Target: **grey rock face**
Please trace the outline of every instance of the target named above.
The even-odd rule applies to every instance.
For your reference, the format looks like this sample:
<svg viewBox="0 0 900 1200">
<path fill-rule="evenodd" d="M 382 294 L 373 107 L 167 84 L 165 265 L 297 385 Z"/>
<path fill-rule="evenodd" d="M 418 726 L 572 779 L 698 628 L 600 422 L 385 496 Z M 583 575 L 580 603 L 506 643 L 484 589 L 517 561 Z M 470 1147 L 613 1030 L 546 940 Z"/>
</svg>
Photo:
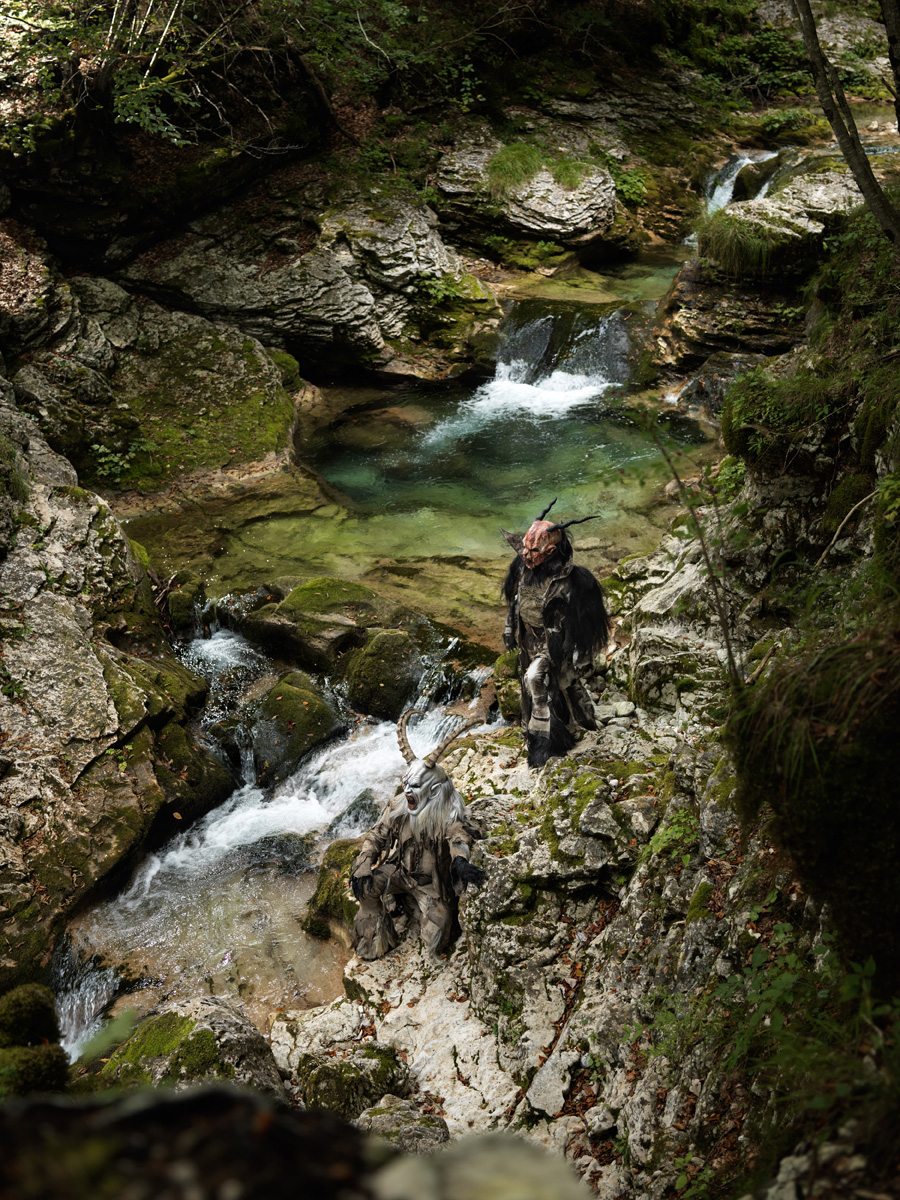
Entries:
<svg viewBox="0 0 900 1200">
<path fill-rule="evenodd" d="M 450 211 L 457 217 L 462 214 L 485 221 L 485 208 L 491 205 L 499 209 L 499 216 L 492 216 L 493 220 L 515 234 L 536 239 L 553 240 L 567 246 L 581 246 L 603 237 L 615 219 L 617 202 L 612 177 L 606 169 L 592 166 L 586 169 L 577 187 L 567 188 L 555 182 L 550 170 L 542 169 L 528 182 L 510 188 L 505 196 L 492 198 L 488 173 L 489 160 L 501 149 L 501 144 L 488 136 L 461 145 L 441 160 L 436 184 L 450 203 Z"/>
<path fill-rule="evenodd" d="M 421 1112 L 412 1100 L 389 1094 L 384 1096 L 373 1106 L 363 1111 L 354 1122 L 357 1128 L 387 1141 L 406 1154 L 427 1155 L 450 1140 L 446 1121 L 440 1116 Z"/>
<path fill-rule="evenodd" d="M 188 738 L 182 782 L 154 771 L 158 737 L 164 739 L 169 722 L 181 722 L 204 695 L 205 685 L 185 670 L 169 651 L 142 568 L 136 563 L 128 540 L 104 501 L 79 487 L 72 465 L 49 449 L 34 421 L 16 409 L 8 382 L 0 385 L 0 432 L 14 451 L 27 485 L 26 497 L 13 503 L 17 533 L 0 564 L 3 690 L 0 694 L 0 721 L 5 771 L 0 799 L 0 850 L 5 866 L 0 892 L 0 987 L 37 971 L 45 962 L 67 912 L 103 875 L 138 847 L 166 802 L 180 792 L 186 818 L 224 797 L 232 786 L 229 774 Z"/>
<path fill-rule="evenodd" d="M 492 317 L 499 311 L 490 292 L 465 272 L 458 255 L 442 242 L 435 215 L 426 207 L 371 196 L 366 202 L 350 200 L 317 217 L 318 233 L 312 248 L 284 236 L 284 220 L 269 230 L 266 220 L 242 221 L 238 212 L 195 222 L 187 234 L 135 260 L 123 277 L 169 301 L 202 313 L 207 319 L 232 325 L 270 345 L 300 347 L 313 358 L 342 359 L 387 368 L 396 354 L 387 344 L 388 339 L 419 338 L 423 324 L 440 324 L 443 319 L 427 289 L 429 282 L 441 283 L 454 294 L 457 309 Z"/>
</svg>

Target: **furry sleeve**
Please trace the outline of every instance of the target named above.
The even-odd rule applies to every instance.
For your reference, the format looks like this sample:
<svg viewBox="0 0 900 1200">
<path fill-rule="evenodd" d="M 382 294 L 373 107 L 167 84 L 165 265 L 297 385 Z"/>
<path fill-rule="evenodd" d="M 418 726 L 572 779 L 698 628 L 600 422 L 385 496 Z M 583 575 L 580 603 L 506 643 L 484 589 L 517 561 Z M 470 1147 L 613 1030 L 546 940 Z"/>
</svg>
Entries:
<svg viewBox="0 0 900 1200">
<path fill-rule="evenodd" d="M 518 590 L 524 567 L 523 560 L 517 555 L 511 562 L 502 590 L 508 607 L 506 625 L 503 636 L 504 645 L 507 650 L 511 650 L 516 646 L 517 638 L 517 602 Z"/>
<path fill-rule="evenodd" d="M 557 620 L 553 621 L 554 631 L 548 638 L 548 650 L 551 660 L 556 663 L 568 658 L 577 665 L 589 663 L 595 650 L 605 645 L 609 638 L 610 629 L 601 586 L 588 568 L 577 566 L 572 569 L 566 593 L 553 602 L 554 608 L 560 607 Z"/>
</svg>

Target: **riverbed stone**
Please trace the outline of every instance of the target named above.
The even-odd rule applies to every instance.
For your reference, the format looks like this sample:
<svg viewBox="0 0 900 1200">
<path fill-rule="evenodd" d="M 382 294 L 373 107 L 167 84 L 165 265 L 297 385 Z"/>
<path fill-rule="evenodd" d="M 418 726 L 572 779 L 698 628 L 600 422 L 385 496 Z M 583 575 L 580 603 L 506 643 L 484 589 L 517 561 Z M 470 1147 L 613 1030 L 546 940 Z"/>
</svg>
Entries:
<svg viewBox="0 0 900 1200">
<path fill-rule="evenodd" d="M 366 646 L 353 654 L 347 669 L 348 699 L 358 711 L 388 720 L 397 720 L 415 693 L 423 669 L 414 639 L 405 630 L 389 630 L 375 634 Z"/>
<path fill-rule="evenodd" d="M 254 750 L 258 778 L 261 783 L 270 784 L 285 778 L 293 772 L 303 757 L 333 734 L 340 726 L 340 721 L 335 711 L 309 677 L 302 672 L 290 672 L 279 679 L 261 700 L 253 732 Z"/>
</svg>

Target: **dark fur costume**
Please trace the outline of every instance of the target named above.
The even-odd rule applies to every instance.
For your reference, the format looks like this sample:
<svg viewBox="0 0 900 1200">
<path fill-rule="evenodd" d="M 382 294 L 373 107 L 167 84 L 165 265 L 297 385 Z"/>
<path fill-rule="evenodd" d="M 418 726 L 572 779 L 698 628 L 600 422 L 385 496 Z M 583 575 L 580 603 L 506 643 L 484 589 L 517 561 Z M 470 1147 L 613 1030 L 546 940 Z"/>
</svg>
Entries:
<svg viewBox="0 0 900 1200">
<path fill-rule="evenodd" d="M 502 589 L 509 608 L 504 640 L 507 649 L 517 648 L 522 707 L 522 723 L 525 730 L 529 765 L 539 767 L 554 755 L 563 755 L 574 746 L 576 728 L 596 729 L 592 708 L 582 677 L 591 673 L 594 652 L 609 641 L 609 622 L 600 585 L 588 568 L 574 565 L 572 545 L 563 531 L 558 546 L 545 562 L 530 570 L 519 553 L 512 562 Z M 536 675 L 538 691 L 548 697 L 549 723 L 533 713 Z M 539 597 L 540 625 L 535 622 L 535 597 Z"/>
</svg>

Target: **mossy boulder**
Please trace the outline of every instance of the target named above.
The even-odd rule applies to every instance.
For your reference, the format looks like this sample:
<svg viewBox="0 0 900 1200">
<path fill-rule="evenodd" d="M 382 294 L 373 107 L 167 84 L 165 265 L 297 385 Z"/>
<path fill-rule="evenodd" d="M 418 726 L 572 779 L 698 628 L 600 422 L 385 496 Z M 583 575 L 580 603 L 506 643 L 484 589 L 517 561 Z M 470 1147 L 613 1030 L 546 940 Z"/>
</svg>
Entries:
<svg viewBox="0 0 900 1200">
<path fill-rule="evenodd" d="M 234 788 L 234 780 L 230 772 L 196 741 L 184 725 L 176 721 L 169 721 L 157 734 L 153 757 L 154 773 L 168 801 L 179 806 L 183 819 L 191 821 L 205 814 L 226 798 Z"/>
<path fill-rule="evenodd" d="M 216 996 L 173 1004 L 169 1009 L 150 1014 L 138 1025 L 133 1034 L 114 1051 L 100 1073 L 105 1083 L 121 1086 L 166 1086 L 181 1089 L 199 1082 L 223 1080 L 255 1088 L 284 1098 L 283 1084 L 268 1043 L 236 1006 Z"/>
<path fill-rule="evenodd" d="M 53 993 L 47 988 L 38 984 L 26 984 L 12 990 L 0 997 L 0 1047 L 27 1046 L 32 1044 L 59 1041 L 59 1031 L 55 1011 Z"/>
<path fill-rule="evenodd" d="M 307 675 L 300 672 L 290 672 L 279 679 L 261 701 L 258 719 L 254 729 L 254 748 L 259 780 L 268 783 L 283 779 L 293 771 L 304 756 L 341 727 L 338 716 Z"/>
<path fill-rule="evenodd" d="M 421 661 L 415 644 L 409 633 L 399 630 L 386 630 L 375 635 L 367 645 L 353 654 L 347 671 L 348 695 L 351 704 L 359 711 L 389 720 L 396 720 L 415 694 L 421 675 Z"/>
<path fill-rule="evenodd" d="M 27 984 L 12 990 L 0 998 L 0 1101 L 11 1095 L 64 1090 L 67 1081 L 68 1065 L 65 1053 L 58 1044 L 59 1034 L 52 993 L 43 985 Z"/>
<path fill-rule="evenodd" d="M 308 913 L 303 923 L 304 930 L 314 936 L 324 938 L 335 936 L 348 945 L 358 905 L 349 892 L 349 876 L 351 866 L 359 850 L 362 838 L 338 839 L 328 847 L 320 864 L 316 889 L 308 904 Z"/>
<path fill-rule="evenodd" d="M 373 1106 L 363 1111 L 355 1122 L 357 1127 L 382 1139 L 397 1147 L 401 1152 L 415 1154 L 428 1154 L 450 1140 L 449 1130 L 445 1119 L 437 1114 L 421 1112 L 412 1100 L 388 1094 L 384 1096 Z"/>
<path fill-rule="evenodd" d="M 17 1046 L 0 1049 L 0 1101 L 11 1095 L 21 1095 L 33 1092 L 49 1092 L 65 1090 L 68 1073 L 68 1062 L 65 1052 L 57 1043 L 27 1047 Z"/>
<path fill-rule="evenodd" d="M 345 667 L 345 656 L 365 643 L 369 628 L 418 624 L 411 611 L 357 583 L 320 576 L 295 588 L 281 601 L 267 603 L 243 615 L 237 615 L 237 623 L 241 632 L 291 658 L 302 668 L 331 673 L 342 673 Z"/>
<path fill-rule="evenodd" d="M 300 1054 L 295 1073 L 307 1108 L 328 1110 L 347 1120 L 353 1120 L 388 1092 L 403 1095 L 409 1089 L 409 1073 L 393 1046 L 372 1043 L 344 1057 L 309 1052 Z"/>
</svg>

